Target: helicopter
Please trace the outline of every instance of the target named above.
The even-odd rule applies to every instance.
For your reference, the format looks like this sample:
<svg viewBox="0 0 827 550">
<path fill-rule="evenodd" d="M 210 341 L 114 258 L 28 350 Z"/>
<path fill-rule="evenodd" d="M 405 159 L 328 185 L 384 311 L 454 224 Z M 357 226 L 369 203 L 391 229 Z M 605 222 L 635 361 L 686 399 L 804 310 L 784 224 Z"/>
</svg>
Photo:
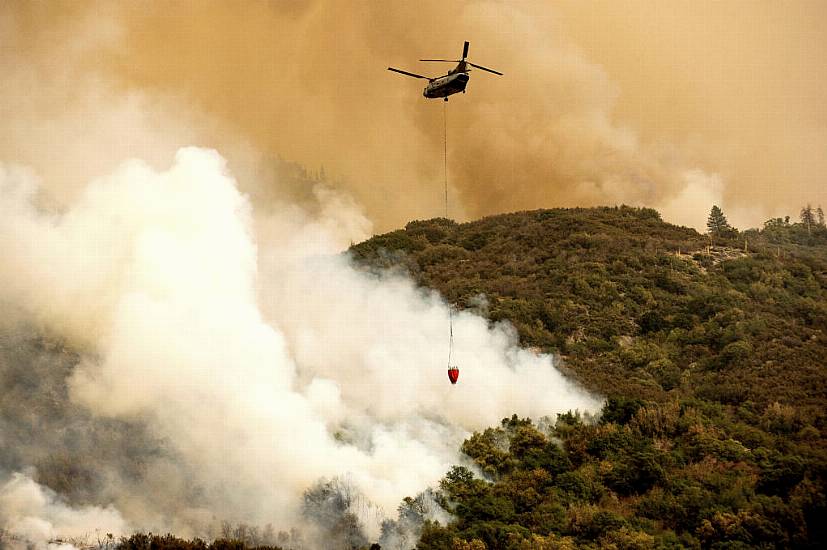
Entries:
<svg viewBox="0 0 827 550">
<path fill-rule="evenodd" d="M 470 70 L 469 66 L 502 76 L 501 72 L 478 65 L 466 60 L 469 48 L 469 42 L 465 40 L 464 44 L 462 58 L 458 60 L 434 59 L 420 59 L 420 61 L 431 62 L 441 62 L 458 63 L 455 67 L 443 76 L 431 78 L 391 67 L 388 70 L 416 78 L 428 80 L 428 85 L 424 88 L 423 96 L 430 99 L 443 98 L 447 102 L 450 95 L 461 92 L 465 93 L 470 76 Z"/>
</svg>

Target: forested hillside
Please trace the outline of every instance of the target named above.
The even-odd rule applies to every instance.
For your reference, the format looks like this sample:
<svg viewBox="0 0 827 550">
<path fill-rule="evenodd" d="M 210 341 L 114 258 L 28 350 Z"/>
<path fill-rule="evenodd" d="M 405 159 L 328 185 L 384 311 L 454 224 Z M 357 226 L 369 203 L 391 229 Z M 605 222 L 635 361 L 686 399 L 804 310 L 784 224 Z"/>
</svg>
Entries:
<svg viewBox="0 0 827 550">
<path fill-rule="evenodd" d="M 402 269 L 459 308 L 474 308 L 493 322 L 510 321 L 524 345 L 562 356 L 566 373 L 609 400 L 600 420 L 586 422 L 575 413 L 550 421 L 512 418 L 466 440 L 462 450 L 486 474 L 484 480 L 461 466 L 442 479 L 440 497 L 457 518 L 451 525 L 426 524 L 419 547 L 425 548 L 547 548 L 587 546 L 611 548 L 692 547 L 822 547 L 825 542 L 825 406 L 827 402 L 827 229 L 772 220 L 762 229 L 711 239 L 693 230 L 664 223 L 653 209 L 611 208 L 545 210 L 494 216 L 462 225 L 445 219 L 410 222 L 405 229 L 374 237 L 349 251 L 367 269 Z"/>
<path fill-rule="evenodd" d="M 620 207 L 546 210 L 499 215 L 460 225 L 445 219 L 410 222 L 407 227 L 352 246 L 348 253 L 368 277 L 396 270 L 409 275 L 425 289 L 437 289 L 455 308 L 472 310 L 496 323 L 511 323 L 523 346 L 558 355 L 564 373 L 607 401 L 598 419 L 572 412 L 553 417 L 523 418 L 512 415 L 462 443 L 463 459 L 435 486 L 403 499 L 397 511 L 387 509 L 369 535 L 357 512 L 358 489 L 339 479 L 320 480 L 303 492 L 300 523 L 287 532 L 268 525 L 234 524 L 216 516 L 198 540 L 148 532 L 70 540 L 78 548 L 109 550 L 402 549 L 681 548 L 821 548 L 826 547 L 827 397 L 827 227 L 772 219 L 762 229 L 739 232 L 724 224 L 714 238 L 663 222 L 655 210 Z M 0 470 L 21 471 L 34 464 L 31 474 L 59 510 L 108 502 L 107 475 L 142 495 L 151 486 L 147 465 L 162 464 L 172 479 L 186 479 L 186 468 L 176 465 L 173 452 L 144 421 L 98 418 L 70 399 L 67 380 L 82 357 L 78 351 L 32 326 L 0 323 L 0 431 L 7 450 L 0 460 Z M 23 548 L 26 540 L 0 528 L 0 548 Z M 199 487 L 181 483 L 181 502 L 199 503 Z M 461 369 L 485 369 L 485 365 L 460 364 Z"/>
</svg>

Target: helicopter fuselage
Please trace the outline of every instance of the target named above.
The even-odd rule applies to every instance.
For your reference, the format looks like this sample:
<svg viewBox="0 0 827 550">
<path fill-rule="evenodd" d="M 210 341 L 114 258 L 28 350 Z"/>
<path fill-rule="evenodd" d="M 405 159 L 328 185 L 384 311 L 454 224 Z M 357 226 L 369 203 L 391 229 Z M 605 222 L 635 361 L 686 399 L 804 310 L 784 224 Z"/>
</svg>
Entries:
<svg viewBox="0 0 827 550">
<path fill-rule="evenodd" d="M 431 62 L 441 62 L 456 63 L 455 67 L 448 71 L 446 75 L 434 78 L 388 66 L 388 70 L 413 78 L 428 80 L 428 84 L 423 91 L 424 98 L 444 98 L 446 102 L 449 96 L 461 92 L 465 92 L 470 77 L 468 73 L 471 67 L 502 76 L 501 72 L 467 61 L 469 42 L 465 40 L 461 59 L 457 60 L 441 59 L 420 59 L 420 61 Z"/>
<path fill-rule="evenodd" d="M 431 80 L 428 85 L 424 88 L 423 95 L 427 98 L 446 98 L 450 95 L 461 92 L 464 92 L 470 77 L 466 72 L 456 72 Z"/>
</svg>

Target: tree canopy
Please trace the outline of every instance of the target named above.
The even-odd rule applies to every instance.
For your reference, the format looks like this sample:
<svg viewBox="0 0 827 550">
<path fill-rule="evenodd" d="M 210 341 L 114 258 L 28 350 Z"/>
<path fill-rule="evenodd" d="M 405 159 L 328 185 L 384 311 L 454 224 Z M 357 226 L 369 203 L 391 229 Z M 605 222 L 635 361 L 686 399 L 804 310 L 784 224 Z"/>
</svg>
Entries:
<svg viewBox="0 0 827 550">
<path fill-rule="evenodd" d="M 707 226 L 709 234 L 718 237 L 729 236 L 733 231 L 733 229 L 728 222 L 722 210 L 717 205 L 713 205 L 707 221 Z"/>
</svg>

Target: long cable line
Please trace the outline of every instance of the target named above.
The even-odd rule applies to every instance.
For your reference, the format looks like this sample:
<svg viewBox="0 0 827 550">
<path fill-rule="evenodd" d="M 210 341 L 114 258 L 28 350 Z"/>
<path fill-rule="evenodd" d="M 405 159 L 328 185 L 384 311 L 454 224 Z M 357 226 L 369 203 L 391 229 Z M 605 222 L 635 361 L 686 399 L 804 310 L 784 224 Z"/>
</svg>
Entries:
<svg viewBox="0 0 827 550">
<path fill-rule="evenodd" d="M 448 196 L 448 183 L 447 160 L 447 101 L 443 101 L 443 120 L 444 124 L 443 141 L 444 149 L 443 153 L 444 167 L 444 189 L 445 211 L 445 217 L 447 221 L 449 219 Z M 453 332 L 452 307 L 449 303 L 449 343 L 448 366 L 449 370 L 451 367 L 453 340 Z"/>
<path fill-rule="evenodd" d="M 452 316 L 452 308 L 449 303 L 449 331 L 450 335 L 449 340 L 448 368 L 451 368 L 453 340 Z"/>
<path fill-rule="evenodd" d="M 443 111 L 444 127 L 444 141 L 443 139 L 444 147 L 444 188 L 445 210 L 445 218 L 449 220 L 448 199 L 448 184 L 447 161 L 447 101 L 443 102 L 444 107 Z"/>
</svg>

